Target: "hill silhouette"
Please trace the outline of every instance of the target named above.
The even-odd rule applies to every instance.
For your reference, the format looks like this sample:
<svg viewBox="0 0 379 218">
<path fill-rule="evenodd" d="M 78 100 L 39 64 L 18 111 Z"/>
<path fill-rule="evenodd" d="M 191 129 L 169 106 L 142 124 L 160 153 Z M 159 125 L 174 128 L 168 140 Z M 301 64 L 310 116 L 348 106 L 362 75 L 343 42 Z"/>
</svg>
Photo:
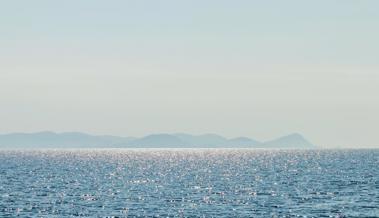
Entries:
<svg viewBox="0 0 379 218">
<path fill-rule="evenodd" d="M 268 141 L 262 142 L 246 137 L 239 137 L 229 139 L 219 135 L 213 134 L 193 135 L 185 133 L 181 133 L 169 134 L 165 133 L 159 134 L 153 134 L 138 138 L 136 137 L 125 137 L 105 135 L 93 135 L 77 132 L 72 132 L 58 133 L 46 131 L 47 132 L 25 133 L 13 133 L 0 135 L 0 148 L 312 148 L 316 147 L 301 135 L 297 133 L 292 134 Z"/>
</svg>

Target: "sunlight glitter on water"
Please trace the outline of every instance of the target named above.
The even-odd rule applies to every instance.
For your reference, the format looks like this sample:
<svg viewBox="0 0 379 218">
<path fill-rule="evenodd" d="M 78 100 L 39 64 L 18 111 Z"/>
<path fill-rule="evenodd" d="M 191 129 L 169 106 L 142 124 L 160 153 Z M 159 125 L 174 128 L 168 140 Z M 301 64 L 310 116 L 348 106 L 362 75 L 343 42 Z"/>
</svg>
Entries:
<svg viewBox="0 0 379 218">
<path fill-rule="evenodd" d="M 332 217 L 379 216 L 379 150 L 268 150 L 238 149 L 179 149 L 171 150 L 147 149 L 143 150 L 100 149 L 96 150 L 70 150 L 0 151 L 0 216 L 39 216 L 62 217 L 76 216 L 125 217 L 204 217 L 314 217 L 327 216 Z"/>
</svg>

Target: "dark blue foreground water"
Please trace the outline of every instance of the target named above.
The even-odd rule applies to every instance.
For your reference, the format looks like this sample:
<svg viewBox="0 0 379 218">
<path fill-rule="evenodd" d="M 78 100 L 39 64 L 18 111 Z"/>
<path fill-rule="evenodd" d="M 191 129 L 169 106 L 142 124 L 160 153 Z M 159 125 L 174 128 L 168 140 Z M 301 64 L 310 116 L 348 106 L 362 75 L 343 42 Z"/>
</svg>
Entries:
<svg viewBox="0 0 379 218">
<path fill-rule="evenodd" d="M 246 149 L 234 150 L 223 150 L 65 150 L 57 151 L 0 151 L 0 217 L 71 217 L 75 216 L 94 217 L 379 217 L 379 150 L 320 150 L 308 151 L 250 150 Z"/>
</svg>

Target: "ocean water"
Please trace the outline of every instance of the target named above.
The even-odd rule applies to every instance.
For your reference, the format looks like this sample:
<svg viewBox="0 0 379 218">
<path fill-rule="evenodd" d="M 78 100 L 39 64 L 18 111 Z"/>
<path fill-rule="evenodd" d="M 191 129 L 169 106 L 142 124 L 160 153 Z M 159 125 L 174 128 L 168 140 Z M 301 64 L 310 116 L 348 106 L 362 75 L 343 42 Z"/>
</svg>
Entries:
<svg viewBox="0 0 379 218">
<path fill-rule="evenodd" d="M 181 217 L 379 217 L 379 150 L 256 150 L 250 149 L 155 150 L 117 150 L 68 150 L 0 151 L 0 217 Z"/>
</svg>

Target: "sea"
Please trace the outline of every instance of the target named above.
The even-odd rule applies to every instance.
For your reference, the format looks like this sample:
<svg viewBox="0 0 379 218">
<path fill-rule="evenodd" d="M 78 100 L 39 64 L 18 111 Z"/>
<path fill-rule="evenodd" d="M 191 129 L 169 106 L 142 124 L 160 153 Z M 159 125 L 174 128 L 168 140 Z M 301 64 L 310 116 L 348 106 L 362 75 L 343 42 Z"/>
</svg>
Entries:
<svg viewBox="0 0 379 218">
<path fill-rule="evenodd" d="M 340 217 L 379 217 L 379 149 L 275 150 L 253 149 L 73 149 L 57 150 L 0 150 L 0 217 Z"/>
</svg>

